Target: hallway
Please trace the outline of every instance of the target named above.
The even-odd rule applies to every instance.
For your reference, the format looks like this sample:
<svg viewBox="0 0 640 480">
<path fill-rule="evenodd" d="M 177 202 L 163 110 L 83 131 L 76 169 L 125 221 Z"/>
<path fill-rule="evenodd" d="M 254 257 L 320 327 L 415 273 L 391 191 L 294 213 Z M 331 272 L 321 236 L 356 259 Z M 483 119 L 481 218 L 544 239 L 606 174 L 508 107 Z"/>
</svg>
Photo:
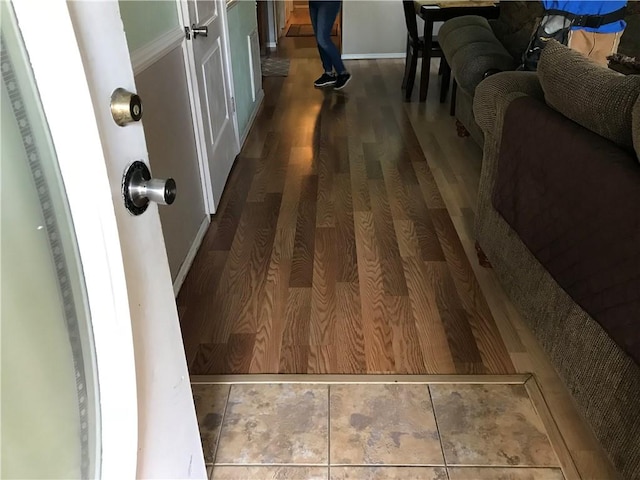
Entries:
<svg viewBox="0 0 640 480">
<path fill-rule="evenodd" d="M 351 63 L 355 82 L 343 94 L 311 88 L 317 69 L 315 58 L 293 62 L 289 78 L 265 78 L 266 102 L 233 171 L 223 203 L 179 297 L 190 372 L 195 375 L 229 373 L 355 373 L 504 374 L 516 371 L 482 293 L 399 96 L 401 65 L 398 61 Z"/>
<path fill-rule="evenodd" d="M 317 90 L 311 86 L 321 69 L 311 38 L 282 38 L 277 55 L 291 57 L 289 77 L 264 77 L 265 101 L 229 179 L 221 204 L 177 300 L 192 383 L 249 382 L 244 374 L 389 374 L 390 382 L 399 374 L 534 374 L 560 435 L 582 478 L 614 478 L 610 465 L 574 407 L 572 399 L 524 322 L 504 293 L 490 266 L 481 266 L 475 247 L 472 221 L 483 153 L 471 139 L 459 137 L 447 104 L 438 104 L 437 63 L 432 63 L 432 87 L 426 104 L 404 103 L 400 89 L 404 60 L 359 60 L 346 62 L 355 78 L 343 92 Z M 264 375 L 261 381 L 268 382 L 288 377 Z"/>
</svg>

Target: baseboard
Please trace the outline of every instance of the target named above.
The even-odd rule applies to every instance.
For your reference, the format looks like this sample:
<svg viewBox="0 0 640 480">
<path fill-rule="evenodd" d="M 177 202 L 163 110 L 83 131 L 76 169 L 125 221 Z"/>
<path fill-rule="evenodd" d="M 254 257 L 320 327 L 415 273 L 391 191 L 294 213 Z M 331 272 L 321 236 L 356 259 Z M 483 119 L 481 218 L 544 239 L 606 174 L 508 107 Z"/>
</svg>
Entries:
<svg viewBox="0 0 640 480">
<path fill-rule="evenodd" d="M 357 53 L 353 54 L 343 54 L 342 57 L 343 60 L 348 60 L 371 59 L 398 59 L 406 57 L 406 52 L 401 53 L 384 53 L 362 54 Z"/>
<path fill-rule="evenodd" d="M 176 298 L 192 265 L 196 255 L 208 230 L 210 223 L 210 216 L 206 215 L 202 223 L 182 264 L 176 276 L 176 278 L 173 284 L 174 294 Z"/>
<path fill-rule="evenodd" d="M 277 42 L 267 42 L 267 45 L 266 43 L 267 48 L 277 48 Z"/>
<path fill-rule="evenodd" d="M 240 149 L 241 151 L 256 118 L 261 106 L 264 99 L 264 91 L 262 88 L 258 93 L 257 99 L 255 103 L 255 107 L 248 121 L 246 126 L 245 131 L 240 139 Z"/>
<path fill-rule="evenodd" d="M 149 43 L 137 49 L 131 53 L 131 59 L 133 70 L 135 75 L 139 74 L 176 48 L 180 45 L 185 37 L 185 33 L 181 28 L 176 28 L 166 33 Z"/>
</svg>

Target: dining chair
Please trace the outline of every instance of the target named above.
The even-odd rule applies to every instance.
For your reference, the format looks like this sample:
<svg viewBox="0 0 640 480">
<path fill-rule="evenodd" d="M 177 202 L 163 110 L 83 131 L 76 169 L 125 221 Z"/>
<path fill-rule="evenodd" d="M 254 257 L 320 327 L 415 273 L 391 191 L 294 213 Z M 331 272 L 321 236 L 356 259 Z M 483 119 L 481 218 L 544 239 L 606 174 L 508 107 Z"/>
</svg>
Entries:
<svg viewBox="0 0 640 480">
<path fill-rule="evenodd" d="M 402 87 L 405 91 L 405 99 L 410 101 L 416 75 L 418 59 L 424 57 L 424 47 L 425 49 L 424 37 L 420 36 L 418 32 L 417 21 L 417 14 L 415 8 L 414 0 L 402 0 L 403 7 L 407 32 L 407 46 L 404 77 L 403 76 Z M 431 50 L 430 57 L 441 57 L 441 62 L 439 74 L 447 74 L 446 65 L 442 64 L 443 55 L 436 41 Z M 425 66 L 421 67 L 429 69 L 429 65 Z M 445 79 L 443 78 L 443 88 Z M 443 94 L 441 88 L 441 96 Z M 444 95 L 447 95 L 445 90 Z M 428 76 L 428 69 L 426 73 Z"/>
<path fill-rule="evenodd" d="M 418 60 L 421 56 L 424 48 L 424 38 L 419 36 L 418 32 L 415 7 L 413 0 L 402 0 L 407 31 L 407 45 L 405 65 L 405 70 L 402 84 L 402 88 L 405 89 L 405 96 L 406 100 L 410 100 L 412 91 L 414 86 Z"/>
</svg>

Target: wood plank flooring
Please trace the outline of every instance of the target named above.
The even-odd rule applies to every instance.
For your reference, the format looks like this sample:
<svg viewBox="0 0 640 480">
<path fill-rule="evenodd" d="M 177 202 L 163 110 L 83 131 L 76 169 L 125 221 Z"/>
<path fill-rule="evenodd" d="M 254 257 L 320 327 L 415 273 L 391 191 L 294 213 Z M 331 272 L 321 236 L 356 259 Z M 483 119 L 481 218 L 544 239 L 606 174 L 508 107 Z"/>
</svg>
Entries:
<svg viewBox="0 0 640 480">
<path fill-rule="evenodd" d="M 468 257 L 433 173 L 413 129 L 400 90 L 403 63 L 398 61 L 356 61 L 347 63 L 355 78 L 343 93 L 313 89 L 312 82 L 319 72 L 318 59 L 293 57 L 289 78 L 265 77 L 265 102 L 231 174 L 220 207 L 177 299 L 190 374 L 194 375 L 250 373 L 312 373 L 506 374 L 516 372 L 511 357 L 477 281 L 473 256 Z M 438 144 L 432 133 L 426 131 L 427 141 Z"/>
<path fill-rule="evenodd" d="M 182 327 L 192 376 L 197 356 L 201 372 L 253 371 L 312 372 L 325 370 L 327 365 L 337 372 L 365 373 L 369 360 L 375 367 L 393 360 L 395 371 L 413 373 L 417 365 L 437 371 L 471 370 L 502 363 L 520 373 L 532 373 L 582 479 L 613 479 L 618 477 L 587 425 L 580 417 L 570 395 L 531 332 L 502 289 L 493 270 L 481 267 L 476 258 L 473 224 L 482 153 L 470 138 L 459 138 L 447 104 L 438 104 L 437 60 L 432 63 L 432 86 L 426 103 L 403 103 L 399 86 L 404 66 L 403 60 L 352 61 L 347 64 L 356 75 L 344 95 L 339 95 L 322 110 L 337 113 L 316 128 L 316 119 L 324 104 L 324 95 L 309 86 L 318 73 L 317 51 L 312 38 L 286 38 L 279 44 L 279 53 L 293 59 L 288 79 L 265 79 L 266 97 L 262 112 L 248 139 L 202 249 L 179 298 Z M 334 334 L 340 344 L 309 345 L 313 288 L 288 286 L 304 175 L 317 175 L 321 190 L 331 174 L 334 197 L 316 197 L 316 228 L 335 228 L 335 250 L 350 261 L 336 263 Z M 367 295 L 383 287 L 360 283 L 382 268 L 381 257 L 377 260 L 368 258 L 377 243 L 357 244 L 356 233 L 364 227 L 363 241 L 372 230 L 365 227 L 375 221 L 368 175 L 384 181 L 391 215 L 407 289 L 426 288 L 431 295 L 425 299 L 403 295 L 386 297 L 385 314 L 391 320 L 382 336 L 367 330 L 376 318 L 364 317 L 365 312 L 382 307 L 363 303 Z M 236 285 L 247 288 L 239 279 L 250 261 L 254 238 L 245 204 L 264 201 L 266 193 L 282 193 L 261 313 L 255 330 L 233 335 L 242 299 Z M 447 212 L 459 240 L 443 247 L 436 228 L 450 232 L 451 225 L 435 211 Z M 415 322 L 414 310 L 435 308 L 441 317 L 428 324 Z M 454 271 L 445 255 L 461 255 L 462 250 L 467 256 Z M 374 265 L 365 278 L 359 276 L 361 258 Z M 392 163 L 400 145 L 410 161 Z M 478 303 L 477 316 L 469 317 L 468 304 Z M 487 330 L 483 329 L 488 309 L 493 318 Z M 384 357 L 367 359 L 381 347 Z M 261 376 L 262 381 L 278 381 L 279 376 Z M 501 341 L 490 341 L 497 327 Z M 383 340 L 385 335 L 391 335 L 391 349 Z M 244 381 L 246 376 L 222 378 Z"/>
</svg>

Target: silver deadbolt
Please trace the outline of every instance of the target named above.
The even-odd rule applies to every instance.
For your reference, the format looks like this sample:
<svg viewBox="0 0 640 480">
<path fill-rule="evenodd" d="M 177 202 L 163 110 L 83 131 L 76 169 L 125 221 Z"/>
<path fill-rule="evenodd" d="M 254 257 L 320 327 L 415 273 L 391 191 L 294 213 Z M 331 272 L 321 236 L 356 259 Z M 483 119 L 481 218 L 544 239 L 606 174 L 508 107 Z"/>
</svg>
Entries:
<svg viewBox="0 0 640 480">
<path fill-rule="evenodd" d="M 185 35 L 187 40 L 191 40 L 193 34 L 194 39 L 199 35 L 206 37 L 208 36 L 208 26 L 196 26 L 194 22 L 191 27 L 187 26 L 184 27 Z"/>
<path fill-rule="evenodd" d="M 194 38 L 195 38 L 199 35 L 206 37 L 208 36 L 208 27 L 206 26 L 197 26 L 194 24 L 192 24 L 191 29 Z"/>
<path fill-rule="evenodd" d="M 125 173 L 123 179 L 122 190 L 126 208 L 134 215 L 139 215 L 145 212 L 148 207 L 150 201 L 165 205 L 171 205 L 175 200 L 177 192 L 175 181 L 171 178 L 164 180 L 151 178 L 151 172 L 145 163 L 141 161 L 135 161 L 129 167 Z"/>
<path fill-rule="evenodd" d="M 125 126 L 131 123 L 139 121 L 142 117 L 143 112 L 141 98 L 136 94 L 128 91 L 122 88 L 118 88 L 112 93 L 111 100 L 111 110 L 114 121 L 120 126 Z"/>
</svg>

